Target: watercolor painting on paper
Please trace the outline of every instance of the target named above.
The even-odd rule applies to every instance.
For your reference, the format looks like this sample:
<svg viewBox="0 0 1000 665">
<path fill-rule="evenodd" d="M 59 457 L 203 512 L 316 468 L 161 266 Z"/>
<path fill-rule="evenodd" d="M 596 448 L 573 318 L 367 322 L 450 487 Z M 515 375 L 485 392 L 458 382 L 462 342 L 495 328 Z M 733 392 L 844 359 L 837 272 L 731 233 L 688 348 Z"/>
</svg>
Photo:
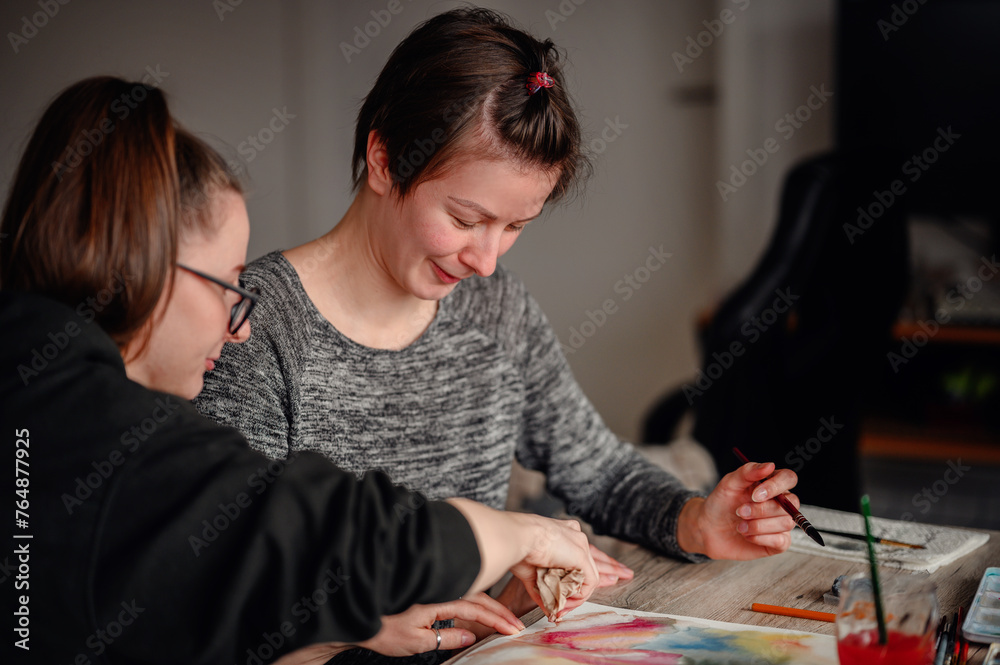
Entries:
<svg viewBox="0 0 1000 665">
<path fill-rule="evenodd" d="M 718 622 L 694 618 L 626 610 L 586 602 L 555 625 L 544 618 L 515 636 L 501 638 L 470 650 L 454 661 L 455 665 L 514 665 L 518 664 L 569 665 L 621 665 L 641 663 L 655 665 L 837 665 L 836 644 L 832 636 Z"/>
</svg>

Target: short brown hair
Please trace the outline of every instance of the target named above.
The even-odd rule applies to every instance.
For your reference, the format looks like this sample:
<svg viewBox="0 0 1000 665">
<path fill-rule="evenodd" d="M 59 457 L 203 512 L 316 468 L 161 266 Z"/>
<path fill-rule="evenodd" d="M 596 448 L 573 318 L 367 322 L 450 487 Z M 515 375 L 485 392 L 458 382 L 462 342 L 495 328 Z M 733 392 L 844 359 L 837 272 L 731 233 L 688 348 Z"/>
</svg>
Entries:
<svg viewBox="0 0 1000 665">
<path fill-rule="evenodd" d="M 147 325 L 164 290 L 168 286 L 176 259 L 179 234 L 192 229 L 208 230 L 209 223 L 204 204 L 209 188 L 228 187 L 242 191 L 220 156 L 200 140 L 175 125 L 162 92 L 145 84 L 109 77 L 96 77 L 80 81 L 59 94 L 43 114 L 22 157 L 0 221 L 0 231 L 7 236 L 0 243 L 0 288 L 42 294 L 78 310 L 99 293 L 115 293 L 110 301 L 88 309 L 95 321 L 123 350 Z"/>
<path fill-rule="evenodd" d="M 442 173 L 450 159 L 470 148 L 472 137 L 484 140 L 487 156 L 513 159 L 523 164 L 560 172 L 549 201 L 561 199 L 589 166 L 581 150 L 580 126 L 564 85 L 559 54 L 551 40 L 540 41 L 514 26 L 502 14 L 481 8 L 463 8 L 440 14 L 421 24 L 395 48 L 358 114 L 352 163 L 354 189 L 359 188 L 367 176 L 367 144 L 370 131 L 376 131 L 387 151 L 394 189 L 403 198 L 419 184 Z M 528 76 L 536 72 L 549 73 L 555 85 L 530 95 L 526 87 Z"/>
</svg>

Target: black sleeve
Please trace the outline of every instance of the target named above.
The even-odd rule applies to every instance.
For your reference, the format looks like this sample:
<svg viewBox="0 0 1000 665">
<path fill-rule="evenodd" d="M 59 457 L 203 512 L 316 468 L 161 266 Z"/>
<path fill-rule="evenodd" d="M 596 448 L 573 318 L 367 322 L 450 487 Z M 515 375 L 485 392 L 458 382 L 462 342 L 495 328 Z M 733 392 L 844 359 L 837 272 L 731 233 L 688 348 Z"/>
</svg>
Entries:
<svg viewBox="0 0 1000 665">
<path fill-rule="evenodd" d="M 320 641 L 357 642 L 377 633 L 382 615 L 398 613 L 412 604 L 451 601 L 466 591 L 479 571 L 480 561 L 474 534 L 461 513 L 447 503 L 429 501 L 392 484 L 382 473 L 369 473 L 360 480 L 312 452 L 294 453 L 286 460 L 270 460 L 250 450 L 238 431 L 212 424 L 184 403 L 167 432 L 157 432 L 116 478 L 102 512 L 92 562 L 97 626 L 128 620 L 131 624 L 108 648 L 124 662 L 164 662 L 164 638 L 171 644 L 170 662 L 267 662 L 280 654 Z"/>
</svg>

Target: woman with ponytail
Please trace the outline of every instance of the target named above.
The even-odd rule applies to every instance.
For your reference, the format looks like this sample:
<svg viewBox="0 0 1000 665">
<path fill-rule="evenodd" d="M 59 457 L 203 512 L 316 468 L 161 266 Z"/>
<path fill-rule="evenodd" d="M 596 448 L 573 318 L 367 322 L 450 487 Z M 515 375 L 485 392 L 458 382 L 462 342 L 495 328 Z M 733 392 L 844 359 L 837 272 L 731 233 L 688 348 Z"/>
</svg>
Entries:
<svg viewBox="0 0 1000 665">
<path fill-rule="evenodd" d="M 370 469 L 384 470 L 398 483 L 435 497 L 464 496 L 498 508 L 505 506 L 512 459 L 546 474 L 548 489 L 595 529 L 683 559 L 754 558 L 786 550 L 794 523 L 771 498 L 795 486 L 795 473 L 783 469 L 764 483 L 767 493 L 750 494 L 755 482 L 775 472 L 773 464 L 749 465 L 725 477 L 708 497 L 686 490 L 677 479 L 652 465 L 608 430 L 575 381 L 554 332 L 518 277 L 496 263 L 543 208 L 567 196 L 587 171 L 579 123 L 568 93 L 558 51 L 550 40 L 539 41 L 493 11 L 466 7 L 435 16 L 416 28 L 393 52 L 359 111 L 352 157 L 356 198 L 337 224 L 324 236 L 296 248 L 270 253 L 248 266 L 245 281 L 274 296 L 253 313 L 254 334 L 246 345 L 228 347 L 196 405 L 205 413 L 244 432 L 253 447 L 278 460 L 305 450 L 317 451 L 359 475 Z M 627 568 L 595 550 L 603 584 L 632 576 Z M 508 587 L 499 598 L 518 614 L 529 606 L 516 587 Z"/>
<path fill-rule="evenodd" d="M 512 634 L 522 626 L 507 609 L 459 599 L 484 589 L 509 568 L 537 599 L 536 568 L 580 568 L 587 580 L 570 604 L 580 604 L 593 590 L 599 577 L 578 524 L 497 511 L 469 500 L 429 501 L 374 472 L 359 480 L 317 453 L 297 452 L 275 462 L 250 449 L 240 432 L 203 418 L 187 401 L 196 396 L 224 346 L 240 346 L 251 335 L 247 318 L 256 303 L 278 297 L 241 282 L 250 228 L 239 182 L 214 150 L 175 124 L 159 89 L 104 76 L 79 82 L 60 94 L 43 114 L 21 161 L 0 222 L 0 415 L 18 522 L 6 565 L 15 570 L 4 585 L 5 617 L 13 618 L 15 663 L 226 663 L 303 662 L 355 642 L 392 655 L 459 647 L 472 637 L 457 629 L 425 630 L 404 642 L 387 640 L 381 618 L 425 602 L 445 617 L 459 616 Z"/>
</svg>

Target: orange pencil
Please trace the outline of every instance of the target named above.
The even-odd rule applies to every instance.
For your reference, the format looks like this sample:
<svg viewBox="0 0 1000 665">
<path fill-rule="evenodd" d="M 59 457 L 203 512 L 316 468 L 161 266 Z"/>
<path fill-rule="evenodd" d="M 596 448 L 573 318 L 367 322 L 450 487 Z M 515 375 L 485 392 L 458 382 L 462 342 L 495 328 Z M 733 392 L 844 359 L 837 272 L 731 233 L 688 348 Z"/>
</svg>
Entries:
<svg viewBox="0 0 1000 665">
<path fill-rule="evenodd" d="M 832 613 L 823 612 L 794 608 L 755 603 L 751 606 L 752 611 L 822 621 L 831 623 L 835 622 L 836 615 Z"/>
</svg>

